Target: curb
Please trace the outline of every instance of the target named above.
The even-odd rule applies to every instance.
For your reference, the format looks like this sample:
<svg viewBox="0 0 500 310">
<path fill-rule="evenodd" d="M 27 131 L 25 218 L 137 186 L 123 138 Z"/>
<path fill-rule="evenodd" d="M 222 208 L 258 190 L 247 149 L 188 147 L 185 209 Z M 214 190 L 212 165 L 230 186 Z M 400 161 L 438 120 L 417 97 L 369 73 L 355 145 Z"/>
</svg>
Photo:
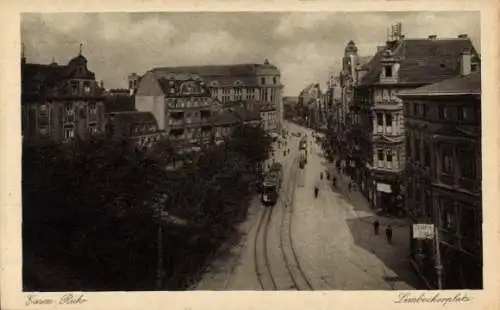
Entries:
<svg viewBox="0 0 500 310">
<path fill-rule="evenodd" d="M 365 204 L 363 205 L 369 204 L 366 199 L 357 189 L 349 191 L 346 189 L 349 181 L 352 181 L 348 176 L 342 175 L 339 172 L 335 167 L 327 167 L 327 171 L 329 171 L 333 175 L 337 177 L 337 182 L 340 181 L 340 186 L 336 186 L 335 188 L 339 189 L 343 196 L 345 197 L 354 205 Z M 379 221 L 381 225 L 390 225 L 394 227 L 404 228 L 409 227 L 409 223 L 403 223 L 405 224 L 395 222 Z M 399 220 L 399 218 L 375 214 L 368 205 L 366 211 L 381 219 L 391 220 Z M 360 221 L 362 221 L 371 225 L 374 223 L 359 217 Z M 357 194 L 362 196 L 360 197 L 353 197 Z M 358 215 L 358 211 L 354 210 L 352 211 Z M 401 221 L 405 221 L 405 219 L 401 219 Z"/>
</svg>

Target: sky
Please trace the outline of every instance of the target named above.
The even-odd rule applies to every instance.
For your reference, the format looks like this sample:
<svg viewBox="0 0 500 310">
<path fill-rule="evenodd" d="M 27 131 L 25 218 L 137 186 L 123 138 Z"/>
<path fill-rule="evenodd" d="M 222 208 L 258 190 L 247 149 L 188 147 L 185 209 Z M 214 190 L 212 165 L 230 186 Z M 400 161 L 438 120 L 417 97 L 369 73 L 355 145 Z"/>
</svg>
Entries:
<svg viewBox="0 0 500 310">
<path fill-rule="evenodd" d="M 83 54 L 88 60 L 89 69 L 95 73 L 97 81 L 103 80 L 106 88 L 127 88 L 127 75 L 133 72 L 142 74 L 152 68 L 162 66 L 250 63 L 263 63 L 266 59 L 280 68 L 285 96 L 297 96 L 302 89 L 311 83 L 319 83 L 324 87 L 330 73 L 339 71 L 345 46 L 350 39 L 356 42 L 359 56 L 369 56 L 375 54 L 377 45 L 383 45 L 387 38 L 387 30 L 392 23 L 401 22 L 406 38 L 423 38 L 435 33 L 438 37 L 455 37 L 459 34 L 469 34 L 476 48 L 480 51 L 480 17 L 478 12 L 297 12 L 290 13 L 267 12 L 155 12 L 147 13 L 26 13 L 21 16 L 21 39 L 25 47 L 25 54 L 29 63 L 49 63 L 53 60 L 60 64 L 66 64 L 73 57 L 78 55 L 80 43 L 83 43 Z"/>
</svg>

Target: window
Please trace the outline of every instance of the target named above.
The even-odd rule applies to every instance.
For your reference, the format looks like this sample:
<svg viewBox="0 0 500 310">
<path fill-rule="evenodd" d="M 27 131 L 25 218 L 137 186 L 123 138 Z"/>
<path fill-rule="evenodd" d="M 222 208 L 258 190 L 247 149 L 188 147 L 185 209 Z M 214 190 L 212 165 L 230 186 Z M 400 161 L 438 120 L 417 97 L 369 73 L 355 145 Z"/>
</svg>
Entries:
<svg viewBox="0 0 500 310">
<path fill-rule="evenodd" d="M 383 161 L 384 159 L 384 154 L 383 150 L 379 149 L 377 152 L 378 158 L 379 161 Z"/>
<path fill-rule="evenodd" d="M 453 171 L 453 153 L 451 149 L 450 148 L 446 148 L 442 150 L 441 163 L 442 161 L 442 173 L 449 174 L 451 174 Z"/>
<path fill-rule="evenodd" d="M 47 115 L 48 112 L 48 108 L 46 104 L 41 104 L 39 108 L 39 112 L 42 117 L 43 114 L 43 116 Z"/>
<path fill-rule="evenodd" d="M 97 127 L 96 129 L 95 125 L 92 125 L 88 127 L 88 130 L 90 134 L 93 134 L 97 132 Z"/>
<path fill-rule="evenodd" d="M 265 78 L 263 77 L 261 77 L 261 84 L 265 84 Z"/>
<path fill-rule="evenodd" d="M 377 121 L 377 125 L 379 126 L 383 126 L 383 114 L 381 113 L 376 113 Z"/>
<path fill-rule="evenodd" d="M 474 155 L 474 152 L 470 150 L 463 150 L 459 151 L 459 158 L 458 160 L 460 168 L 460 175 L 463 177 L 471 179 L 475 178 L 476 172 L 476 159 Z"/>
<path fill-rule="evenodd" d="M 277 78 L 275 77 L 273 77 L 273 84 L 277 84 Z"/>
<path fill-rule="evenodd" d="M 426 104 L 422 104 L 422 116 L 425 117 L 427 116 L 427 108 L 428 108 Z"/>
<path fill-rule="evenodd" d="M 96 104 L 94 103 L 93 103 L 89 105 L 89 113 L 92 114 L 96 114 L 97 112 Z"/>
<path fill-rule="evenodd" d="M 439 119 L 442 120 L 446 120 L 448 116 L 447 113 L 447 108 L 444 106 L 439 106 Z"/>
<path fill-rule="evenodd" d="M 452 201 L 448 199 L 442 199 L 441 202 L 442 215 L 441 216 L 442 227 L 447 230 L 450 231 L 454 231 L 456 226 L 455 212 L 455 207 Z"/>
<path fill-rule="evenodd" d="M 466 121 L 471 117 L 469 116 L 470 112 L 469 109 L 464 107 L 459 107 L 457 108 L 457 112 L 458 120 L 461 121 Z"/>
<path fill-rule="evenodd" d="M 413 105 L 413 115 L 415 116 L 419 116 L 419 104 L 415 103 Z"/>
<path fill-rule="evenodd" d="M 392 114 L 389 113 L 385 115 L 385 120 L 388 133 L 389 132 L 393 131 L 392 130 L 393 122 L 393 118 Z"/>
<path fill-rule="evenodd" d="M 67 127 L 69 128 L 64 128 L 64 138 L 66 139 L 73 138 L 74 136 L 74 131 L 73 127 Z"/>
<path fill-rule="evenodd" d="M 69 102 L 65 104 L 66 114 L 69 115 L 73 115 L 74 113 L 73 103 Z"/>
<path fill-rule="evenodd" d="M 78 83 L 79 85 L 78 81 L 74 80 L 72 80 L 71 83 L 71 89 L 72 93 L 77 93 L 78 91 Z"/>
<path fill-rule="evenodd" d="M 86 81 L 83 83 L 83 87 L 86 94 L 90 93 L 91 89 L 91 87 L 90 82 Z"/>
<path fill-rule="evenodd" d="M 392 67 L 390 66 L 386 66 L 384 67 L 385 73 L 385 77 L 392 77 Z"/>
<path fill-rule="evenodd" d="M 393 160 L 393 154 L 392 150 L 388 150 L 386 154 L 387 158 L 386 156 L 386 161 L 388 162 L 392 162 Z"/>
</svg>

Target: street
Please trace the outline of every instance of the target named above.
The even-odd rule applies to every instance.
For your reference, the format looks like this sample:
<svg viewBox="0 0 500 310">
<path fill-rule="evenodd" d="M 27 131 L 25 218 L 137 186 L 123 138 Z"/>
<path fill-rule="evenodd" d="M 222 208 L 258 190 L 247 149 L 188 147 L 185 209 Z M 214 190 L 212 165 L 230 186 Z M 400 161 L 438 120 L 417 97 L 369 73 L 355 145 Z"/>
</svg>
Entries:
<svg viewBox="0 0 500 310">
<path fill-rule="evenodd" d="M 243 237 L 240 244 L 234 247 L 229 255 L 225 255 L 214 262 L 196 288 L 198 290 L 396 290 L 413 289 L 418 286 L 417 278 L 410 269 L 407 259 L 408 226 L 402 219 L 379 218 L 382 233 L 376 236 L 373 231 L 373 223 L 376 217 L 359 192 L 348 193 L 347 184 L 347 177 L 338 175 L 330 169 L 337 177 L 337 187 L 333 188 L 325 173 L 330 165 L 324 160 L 320 146 L 316 142 L 308 143 L 308 162 L 304 169 L 298 169 L 298 138 L 291 135 L 294 131 L 308 135 L 308 141 L 312 141 L 312 130 L 287 122 L 289 155 L 284 156 L 281 150 L 276 153 L 276 160 L 284 164 L 284 179 L 280 198 L 274 208 L 266 208 L 260 205 L 260 200 L 256 198 L 251 206 L 248 221 L 241 226 Z M 393 228 L 393 243 L 388 245 L 383 231 L 389 223 Z M 314 198 L 314 185 L 319 186 L 319 196 Z M 322 171 L 324 175 L 322 181 L 319 175 Z"/>
</svg>

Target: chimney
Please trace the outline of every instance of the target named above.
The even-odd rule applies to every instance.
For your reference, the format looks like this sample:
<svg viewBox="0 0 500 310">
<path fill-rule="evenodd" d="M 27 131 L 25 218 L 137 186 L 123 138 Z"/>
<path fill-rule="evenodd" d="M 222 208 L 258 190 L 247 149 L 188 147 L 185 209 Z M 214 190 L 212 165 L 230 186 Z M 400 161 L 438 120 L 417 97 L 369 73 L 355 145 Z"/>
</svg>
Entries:
<svg viewBox="0 0 500 310">
<path fill-rule="evenodd" d="M 430 35 L 429 34 L 428 39 L 433 40 L 435 40 L 437 37 L 437 35 Z"/>
<path fill-rule="evenodd" d="M 466 34 L 460 34 L 459 33 L 458 38 L 468 38 L 468 35 Z"/>
<path fill-rule="evenodd" d="M 471 72 L 471 56 L 470 52 L 464 52 L 460 54 L 460 74 L 463 76 L 469 75 Z"/>
</svg>

